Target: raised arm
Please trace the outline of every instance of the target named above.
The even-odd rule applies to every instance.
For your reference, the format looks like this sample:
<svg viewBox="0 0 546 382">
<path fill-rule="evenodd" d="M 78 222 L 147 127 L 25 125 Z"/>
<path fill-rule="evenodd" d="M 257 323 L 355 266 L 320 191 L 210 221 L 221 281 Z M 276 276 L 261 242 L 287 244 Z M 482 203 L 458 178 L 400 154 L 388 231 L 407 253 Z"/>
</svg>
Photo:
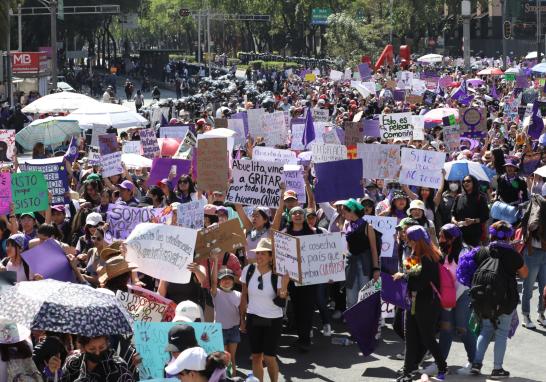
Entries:
<svg viewBox="0 0 546 382">
<path fill-rule="evenodd" d="M 252 228 L 252 223 L 251 221 L 246 214 L 241 204 L 236 202 L 235 207 L 236 211 L 242 223 L 244 228 L 249 232 Z"/>
<path fill-rule="evenodd" d="M 280 197 L 279 206 L 276 211 L 275 214 L 272 225 L 272 229 L 276 230 L 280 230 L 281 223 L 282 217 L 284 210 L 284 196 L 285 188 L 284 184 L 281 184 L 280 193 Z"/>
</svg>

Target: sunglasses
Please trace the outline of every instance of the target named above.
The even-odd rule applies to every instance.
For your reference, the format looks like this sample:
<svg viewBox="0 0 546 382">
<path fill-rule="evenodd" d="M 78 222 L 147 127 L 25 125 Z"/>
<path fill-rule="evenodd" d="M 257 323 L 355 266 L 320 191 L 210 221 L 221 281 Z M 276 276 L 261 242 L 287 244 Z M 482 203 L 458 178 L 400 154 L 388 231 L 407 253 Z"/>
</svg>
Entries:
<svg viewBox="0 0 546 382">
<path fill-rule="evenodd" d="M 101 239 L 103 238 L 95 236 L 91 236 L 91 240 L 94 241 L 99 241 L 99 242 L 103 240 Z"/>
<path fill-rule="evenodd" d="M 263 279 L 261 274 L 258 278 L 258 288 L 259 290 L 263 290 Z"/>
</svg>

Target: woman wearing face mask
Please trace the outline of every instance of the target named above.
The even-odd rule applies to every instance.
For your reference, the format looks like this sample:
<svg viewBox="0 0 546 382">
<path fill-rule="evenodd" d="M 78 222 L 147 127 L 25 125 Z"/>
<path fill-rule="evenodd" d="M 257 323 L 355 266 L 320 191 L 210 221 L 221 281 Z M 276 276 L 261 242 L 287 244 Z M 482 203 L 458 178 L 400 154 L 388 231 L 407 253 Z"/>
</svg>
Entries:
<svg viewBox="0 0 546 382">
<path fill-rule="evenodd" d="M 74 382 L 78 381 L 95 382 L 130 382 L 134 381 L 133 375 L 129 370 L 125 361 L 121 358 L 115 355 L 109 344 L 107 336 L 92 337 L 94 338 L 80 336 L 77 340 L 80 352 L 72 355 L 68 357 L 64 366 L 62 375 L 61 382 Z"/>
<path fill-rule="evenodd" d="M 442 226 L 451 222 L 452 218 L 451 211 L 455 198 L 460 194 L 461 190 L 461 186 L 459 181 L 448 181 L 447 188 L 442 194 L 442 199 L 438 208 L 439 220 Z"/>
<path fill-rule="evenodd" d="M 478 246 L 482 240 L 484 233 L 483 225 L 489 218 L 489 208 L 487 204 L 487 200 L 485 195 L 479 191 L 478 181 L 473 175 L 466 175 L 463 180 L 463 192 L 454 199 L 452 210 L 452 223 L 461 228 L 463 235 L 463 241 L 470 246 Z"/>
</svg>

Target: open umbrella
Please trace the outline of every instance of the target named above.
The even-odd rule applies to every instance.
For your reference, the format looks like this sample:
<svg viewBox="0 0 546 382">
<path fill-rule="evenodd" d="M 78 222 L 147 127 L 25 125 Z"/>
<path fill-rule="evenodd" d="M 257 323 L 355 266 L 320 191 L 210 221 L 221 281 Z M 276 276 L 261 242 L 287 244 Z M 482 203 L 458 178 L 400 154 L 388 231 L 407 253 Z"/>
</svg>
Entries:
<svg viewBox="0 0 546 382">
<path fill-rule="evenodd" d="M 98 103 L 91 105 L 85 106 L 78 109 L 71 113 L 70 117 L 79 121 L 80 128 L 85 129 L 92 129 L 94 125 L 106 126 L 116 128 L 144 127 L 148 124 L 148 120 L 133 110 L 131 110 L 123 106 L 109 103 Z"/>
<path fill-rule="evenodd" d="M 65 91 L 51 94 L 39 98 L 22 109 L 22 113 L 30 113 L 34 114 L 47 113 L 56 113 L 73 111 L 81 107 L 86 106 L 92 107 L 92 105 L 96 105 L 100 103 L 92 98 L 79 93 L 69 92 L 63 92 Z"/>
<path fill-rule="evenodd" d="M 469 84 L 473 87 L 477 87 L 484 84 L 485 82 L 484 80 L 477 78 L 474 78 L 467 80 L 467 84 Z"/>
<path fill-rule="evenodd" d="M 523 73 L 522 69 L 518 67 L 512 67 L 508 69 L 505 71 L 505 75 L 507 73 L 512 73 L 519 74 Z"/>
<path fill-rule="evenodd" d="M 131 168 L 143 168 L 147 167 L 150 168 L 152 167 L 152 160 L 138 154 L 132 153 L 122 153 L 122 157 L 121 160 L 125 165 L 126 167 Z"/>
<path fill-rule="evenodd" d="M 501 68 L 490 67 L 485 69 L 484 69 L 477 73 L 477 75 L 501 75 L 505 73 L 500 69 Z"/>
<path fill-rule="evenodd" d="M 428 112 L 424 115 L 424 118 L 425 122 L 434 123 L 441 123 L 444 117 L 451 116 L 449 115 L 454 115 L 457 120 L 459 119 L 459 113 L 458 109 L 443 107 L 445 108 L 441 108 L 433 109 Z"/>
<path fill-rule="evenodd" d="M 480 163 L 466 160 L 458 160 L 444 163 L 444 168 L 446 172 L 446 180 L 451 181 L 459 181 L 463 180 L 465 176 L 470 175 L 474 176 L 479 180 L 489 182 L 490 179 L 482 167 Z"/>
<path fill-rule="evenodd" d="M 546 63 L 539 63 L 531 68 L 531 71 L 535 74 L 545 74 L 546 72 Z"/>
<path fill-rule="evenodd" d="M 421 63 L 438 63 L 443 61 L 443 56 L 438 54 L 428 54 L 418 58 L 417 61 Z"/>
<path fill-rule="evenodd" d="M 525 59 L 530 60 L 537 59 L 538 56 L 537 51 L 531 51 L 533 52 L 529 52 L 525 57 Z"/>
<path fill-rule="evenodd" d="M 21 282 L 0 295 L 0 305 L 2 309 L 2 315 L 33 330 L 41 330 L 74 334 L 90 337 L 118 334 L 131 334 L 132 319 L 115 297 L 96 290 L 88 286 L 47 279 L 46 280 Z"/>
<path fill-rule="evenodd" d="M 47 146 L 55 147 L 73 136 L 77 136 L 81 134 L 81 130 L 77 121 L 69 117 L 46 117 L 48 118 L 35 120 L 16 134 L 16 141 L 27 150 L 32 150 L 35 144 L 39 142 Z"/>
</svg>

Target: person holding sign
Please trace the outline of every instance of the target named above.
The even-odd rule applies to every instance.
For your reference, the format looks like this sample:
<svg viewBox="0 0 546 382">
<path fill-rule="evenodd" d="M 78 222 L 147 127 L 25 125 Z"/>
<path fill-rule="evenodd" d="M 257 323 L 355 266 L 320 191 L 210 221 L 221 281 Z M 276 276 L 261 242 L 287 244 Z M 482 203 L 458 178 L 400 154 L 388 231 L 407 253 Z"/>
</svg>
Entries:
<svg viewBox="0 0 546 382">
<path fill-rule="evenodd" d="M 343 215 L 346 221 L 343 230 L 346 236 L 349 253 L 347 257 L 346 271 L 346 291 L 347 309 L 358 303 L 358 294 L 360 290 L 372 277 L 376 282 L 380 275 L 378 252 L 376 245 L 376 236 L 373 227 L 362 218 L 364 215 L 364 207 L 354 199 L 351 198 L 343 203 Z"/>
<path fill-rule="evenodd" d="M 269 214 L 269 209 L 265 207 L 256 207 L 252 212 L 251 219 L 248 218 L 241 204 L 235 204 L 235 208 L 246 232 L 247 243 L 246 250 L 246 262 L 256 262 L 256 255 L 254 250 L 261 238 L 270 237 L 271 233 L 270 229 Z"/>
</svg>

